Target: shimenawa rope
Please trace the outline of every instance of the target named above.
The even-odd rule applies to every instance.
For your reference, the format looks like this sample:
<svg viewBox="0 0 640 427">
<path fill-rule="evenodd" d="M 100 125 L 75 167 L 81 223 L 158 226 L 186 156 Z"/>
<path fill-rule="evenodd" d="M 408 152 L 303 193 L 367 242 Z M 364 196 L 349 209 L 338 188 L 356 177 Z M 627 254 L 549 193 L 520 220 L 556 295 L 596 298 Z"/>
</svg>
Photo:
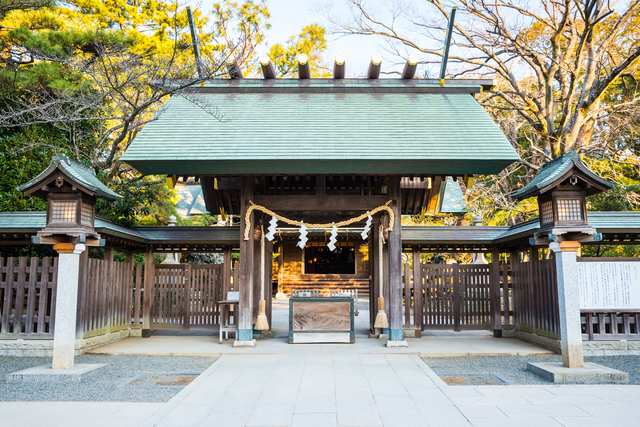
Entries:
<svg viewBox="0 0 640 427">
<path fill-rule="evenodd" d="M 371 215 L 375 214 L 382 211 L 386 211 L 389 215 L 389 231 L 393 231 L 395 216 L 393 210 L 390 206 L 391 201 L 389 201 L 383 205 L 379 206 L 374 209 L 356 217 L 336 223 L 316 224 L 305 223 L 305 227 L 316 229 L 332 228 L 334 225 L 339 228 L 355 223 L 359 222 Z M 245 216 L 245 227 L 244 240 L 249 240 L 249 236 L 251 225 L 251 215 L 254 209 L 275 217 L 280 221 L 295 226 L 300 227 L 302 222 L 286 218 L 274 212 L 263 206 L 255 204 L 251 200 Z"/>
</svg>

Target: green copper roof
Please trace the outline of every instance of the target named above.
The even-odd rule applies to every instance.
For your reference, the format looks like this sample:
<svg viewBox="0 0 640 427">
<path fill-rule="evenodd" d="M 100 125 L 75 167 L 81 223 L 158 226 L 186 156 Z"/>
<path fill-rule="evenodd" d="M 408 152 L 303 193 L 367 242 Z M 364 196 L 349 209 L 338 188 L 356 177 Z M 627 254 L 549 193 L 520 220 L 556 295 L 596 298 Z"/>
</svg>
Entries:
<svg viewBox="0 0 640 427">
<path fill-rule="evenodd" d="M 145 126 L 121 159 L 145 174 L 211 175 L 268 174 L 429 174 L 438 175 L 495 174 L 519 158 L 515 151 L 498 126 L 471 94 L 480 90 L 480 86 L 435 86 L 431 84 L 378 82 L 358 81 L 341 84 L 327 81 L 304 86 L 300 83 L 242 80 L 223 80 L 198 88 L 185 96 L 172 96 L 154 120 Z"/>
<path fill-rule="evenodd" d="M 101 197 L 110 200 L 117 200 L 123 197 L 111 190 L 97 178 L 94 171 L 90 168 L 81 163 L 71 159 L 63 154 L 55 154 L 48 167 L 37 176 L 28 182 L 17 187 L 17 190 L 22 192 L 42 183 L 51 173 L 58 169 L 72 181 Z"/>
<path fill-rule="evenodd" d="M 560 183 L 559 180 L 574 167 L 588 177 L 607 189 L 612 188 L 615 184 L 608 181 L 598 176 L 583 164 L 578 154 L 573 151 L 571 151 L 541 166 L 533 180 L 522 189 L 511 194 L 511 198 L 518 200 L 522 200 L 532 196 L 536 196 L 547 189 Z"/>
</svg>

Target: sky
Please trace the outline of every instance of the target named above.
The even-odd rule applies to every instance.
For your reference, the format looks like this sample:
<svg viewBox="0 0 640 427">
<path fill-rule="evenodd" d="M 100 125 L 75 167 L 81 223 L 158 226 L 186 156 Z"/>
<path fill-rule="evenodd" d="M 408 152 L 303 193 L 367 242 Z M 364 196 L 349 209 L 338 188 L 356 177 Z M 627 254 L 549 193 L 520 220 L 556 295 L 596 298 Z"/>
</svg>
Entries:
<svg viewBox="0 0 640 427">
<path fill-rule="evenodd" d="M 324 17 L 315 11 L 317 6 L 324 7 L 330 4 L 333 15 L 348 17 L 350 13 L 343 0 L 268 0 L 267 5 L 272 17 L 271 23 L 273 27 L 268 31 L 266 40 L 268 45 L 285 42 L 290 36 L 299 34 L 304 26 L 314 23 L 319 24 L 327 29 L 327 49 L 323 55 L 328 65 L 332 64 L 336 55 L 341 54 L 345 56 L 347 77 L 361 76 L 365 74 L 372 56 L 377 53 L 383 57 L 382 71 L 387 71 L 391 69 L 402 70 L 402 65 L 390 65 L 399 60 L 383 50 L 385 43 L 382 38 L 375 36 L 341 36 L 331 33 L 333 29 L 331 23 Z M 374 0 L 367 3 L 382 6 L 387 2 L 382 0 Z M 268 48 L 264 46 L 260 54 L 268 53 Z"/>
<path fill-rule="evenodd" d="M 272 16 L 272 26 L 267 35 L 268 44 L 283 43 L 292 35 L 300 33 L 303 27 L 313 23 L 319 24 L 331 32 L 331 23 L 321 15 L 314 11 L 316 5 L 320 6 L 331 3 L 327 2 L 317 2 L 313 0 L 269 0 L 267 4 Z M 366 72 L 371 56 L 377 53 L 382 54 L 382 41 L 376 36 L 355 36 L 339 37 L 333 34 L 327 34 L 327 49 L 323 56 L 330 65 L 337 54 L 342 54 L 346 57 L 347 76 L 352 77 Z M 332 10 L 348 17 L 349 11 L 341 0 L 336 0 L 332 5 Z"/>
</svg>

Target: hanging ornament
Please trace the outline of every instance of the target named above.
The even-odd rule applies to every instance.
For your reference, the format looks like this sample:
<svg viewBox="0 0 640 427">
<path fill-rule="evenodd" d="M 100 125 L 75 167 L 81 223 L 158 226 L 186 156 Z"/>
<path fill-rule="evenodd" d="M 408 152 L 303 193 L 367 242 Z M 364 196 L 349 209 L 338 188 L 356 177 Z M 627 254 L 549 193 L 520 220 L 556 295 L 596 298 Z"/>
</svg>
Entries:
<svg viewBox="0 0 640 427">
<path fill-rule="evenodd" d="M 304 249 L 307 241 L 307 234 L 308 234 L 306 225 L 301 220 L 301 225 L 299 229 L 300 236 L 299 238 L 299 242 L 297 246 L 301 248 L 302 249 Z"/>
<path fill-rule="evenodd" d="M 333 225 L 328 245 L 326 246 L 328 247 L 330 251 L 332 251 L 336 248 L 335 244 L 337 241 L 337 232 L 338 234 L 337 227 Z"/>
<path fill-rule="evenodd" d="M 277 230 L 277 218 L 273 215 L 269 223 L 268 232 L 265 236 L 271 242 L 274 238 L 275 234 Z"/>
<path fill-rule="evenodd" d="M 370 214 L 367 218 L 367 220 L 363 231 L 361 234 L 363 240 L 366 240 L 368 236 L 368 234 L 371 228 L 372 221 L 372 217 Z"/>
</svg>

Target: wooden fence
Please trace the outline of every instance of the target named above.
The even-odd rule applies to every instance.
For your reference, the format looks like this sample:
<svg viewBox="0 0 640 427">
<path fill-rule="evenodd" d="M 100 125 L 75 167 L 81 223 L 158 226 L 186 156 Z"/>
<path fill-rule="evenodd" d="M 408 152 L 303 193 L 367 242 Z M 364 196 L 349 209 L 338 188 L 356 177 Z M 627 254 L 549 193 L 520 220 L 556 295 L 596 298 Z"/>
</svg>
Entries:
<svg viewBox="0 0 640 427">
<path fill-rule="evenodd" d="M 18 258 L 10 257 L 6 258 L 0 257 L 0 339 L 23 339 L 52 338 L 55 318 L 55 306 L 57 279 L 57 258 L 32 258 L 22 257 Z"/>
<path fill-rule="evenodd" d="M 82 270 L 79 289 L 77 326 L 82 335 L 77 338 L 86 338 L 127 329 L 131 321 L 133 268 L 133 256 L 126 262 L 115 262 L 112 257 L 103 260 L 97 259 L 87 259 L 85 280 L 82 280 Z"/>
<path fill-rule="evenodd" d="M 222 272 L 222 265 L 218 264 L 192 265 L 188 264 L 184 265 L 154 265 L 154 287 L 152 311 L 152 329 L 183 329 L 188 330 L 192 326 L 219 325 L 220 315 L 219 300 L 223 299 Z"/>
<path fill-rule="evenodd" d="M 559 307 L 558 302 L 556 269 L 555 260 L 552 255 L 549 259 L 538 260 L 537 253 L 531 251 L 528 262 L 522 262 L 517 253 L 512 253 L 511 260 L 512 297 L 515 329 L 559 340 Z"/>
<path fill-rule="evenodd" d="M 474 329 L 491 329 L 491 294 L 490 290 L 491 266 L 487 265 L 427 264 L 420 264 L 421 271 L 419 275 L 420 279 L 416 284 L 410 265 L 406 263 L 404 269 L 403 293 L 404 323 L 404 329 L 414 328 L 420 330 L 429 329 L 451 329 L 456 331 Z"/>
</svg>

